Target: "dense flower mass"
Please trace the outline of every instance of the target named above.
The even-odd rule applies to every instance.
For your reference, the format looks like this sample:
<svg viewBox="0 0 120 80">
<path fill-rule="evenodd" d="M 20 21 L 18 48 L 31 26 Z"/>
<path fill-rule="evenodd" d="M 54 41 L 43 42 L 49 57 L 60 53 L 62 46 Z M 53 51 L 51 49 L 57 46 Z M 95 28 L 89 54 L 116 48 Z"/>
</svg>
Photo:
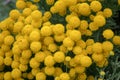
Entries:
<svg viewBox="0 0 120 80">
<path fill-rule="evenodd" d="M 108 59 L 110 55 L 114 53 L 114 45 L 120 45 L 120 36 L 116 35 L 115 34 L 111 29 L 106 29 L 106 28 L 100 33 L 102 38 L 103 38 L 101 42 L 92 37 L 97 37 L 99 36 L 94 36 L 95 32 L 102 30 L 105 26 L 107 22 L 107 19 L 111 17 L 113 13 L 112 14 L 112 9 L 108 8 L 103 8 L 102 3 L 100 0 L 46 0 L 44 1 L 45 5 L 49 7 L 48 9 L 43 10 L 41 9 L 42 5 L 38 6 L 37 4 L 41 2 L 42 0 L 30 0 L 34 2 L 31 2 L 28 0 L 17 0 L 16 3 L 16 9 L 11 10 L 9 14 L 9 17 L 4 20 L 0 23 L 0 72 L 0 80 L 22 80 L 26 79 L 31 80 L 35 79 L 36 80 L 94 80 L 94 75 L 86 73 L 89 67 L 90 67 L 95 64 L 95 66 L 99 67 L 100 68 L 104 67 L 108 65 Z M 62 17 L 64 21 L 64 23 L 59 22 L 59 18 L 52 21 L 52 19 L 57 18 L 56 16 Z M 104 72 L 100 72 L 101 75 L 105 75 Z M 119 4 L 120 2 L 119 0 L 118 0 Z M 40 8 L 41 10 L 38 9 Z"/>
</svg>

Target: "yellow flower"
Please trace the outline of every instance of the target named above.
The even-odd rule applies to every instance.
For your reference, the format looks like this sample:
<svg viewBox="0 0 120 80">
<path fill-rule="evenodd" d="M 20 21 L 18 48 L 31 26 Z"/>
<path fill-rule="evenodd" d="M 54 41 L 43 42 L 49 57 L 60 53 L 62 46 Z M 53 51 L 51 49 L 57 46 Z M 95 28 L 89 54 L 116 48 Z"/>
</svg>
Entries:
<svg viewBox="0 0 120 80">
<path fill-rule="evenodd" d="M 105 29 L 107 30 L 104 30 L 102 34 L 104 38 L 109 39 L 110 39 L 114 36 L 114 32 L 110 29 Z"/>
<path fill-rule="evenodd" d="M 74 41 L 70 39 L 72 38 L 67 37 L 63 40 L 63 45 L 66 47 L 70 48 L 74 46 Z"/>
<path fill-rule="evenodd" d="M 92 34 L 93 34 L 91 30 L 87 29 L 85 35 L 88 36 L 92 36 Z M 81 33 L 82 33 L 82 32 L 81 31 Z"/>
<path fill-rule="evenodd" d="M 34 59 L 36 58 L 31 58 L 29 62 L 31 68 L 38 68 L 40 65 L 41 64 Z"/>
<path fill-rule="evenodd" d="M 89 17 L 91 21 L 93 21 L 95 16 L 92 14 L 90 14 Z"/>
<path fill-rule="evenodd" d="M 50 76 L 54 75 L 55 71 L 55 68 L 53 67 L 45 67 L 45 69 L 44 70 L 46 74 Z"/>
<path fill-rule="evenodd" d="M 50 26 L 44 26 L 42 27 L 40 32 L 42 36 L 48 36 L 52 35 L 52 30 Z"/>
<path fill-rule="evenodd" d="M 7 57 L 12 57 L 13 55 L 12 51 L 11 50 L 5 53 L 6 58 Z"/>
<path fill-rule="evenodd" d="M 101 15 L 105 17 L 103 13 L 103 11 L 99 11 L 95 14 L 97 15 Z"/>
<path fill-rule="evenodd" d="M 76 66 L 75 68 L 75 72 L 80 74 L 84 72 L 85 71 L 85 67 L 81 66 Z"/>
<path fill-rule="evenodd" d="M 81 57 L 85 56 L 83 54 L 80 54 L 76 55 L 73 59 L 73 61 L 72 60 L 71 58 L 72 63 L 73 62 L 75 63 L 76 64 L 80 64 L 80 61 Z"/>
<path fill-rule="evenodd" d="M 111 17 L 112 15 L 112 10 L 109 8 L 105 8 L 103 11 L 104 16 L 107 18 Z"/>
<path fill-rule="evenodd" d="M 70 80 L 70 77 L 68 73 L 63 73 L 60 75 L 60 79 L 63 80 Z"/>
<path fill-rule="evenodd" d="M 92 55 L 92 59 L 96 62 L 98 62 L 102 61 L 104 57 L 103 54 L 99 53 L 101 54 L 93 53 Z"/>
<path fill-rule="evenodd" d="M 89 24 L 89 28 L 91 31 L 95 31 L 99 29 L 99 28 L 94 22 L 90 22 Z"/>
<path fill-rule="evenodd" d="M 34 79 L 34 75 L 30 72 L 27 74 L 27 78 L 30 80 L 30 79 Z"/>
<path fill-rule="evenodd" d="M 102 68 L 103 67 L 108 66 L 108 61 L 105 57 L 102 61 L 96 63 L 97 66 Z"/>
<path fill-rule="evenodd" d="M 80 39 L 81 40 L 76 41 L 76 46 L 79 46 L 84 49 L 86 46 L 86 44 L 84 40 Z"/>
<path fill-rule="evenodd" d="M 60 77 L 55 77 L 55 80 L 61 80 Z"/>
<path fill-rule="evenodd" d="M 61 24 L 56 24 L 56 25 L 52 27 L 53 33 L 56 35 L 60 35 L 64 33 L 65 29 L 63 25 Z"/>
<path fill-rule="evenodd" d="M 67 53 L 67 48 L 62 44 L 59 48 L 59 50 L 65 53 Z"/>
<path fill-rule="evenodd" d="M 95 77 L 91 75 L 87 77 L 87 80 L 96 80 L 93 78 Z"/>
<path fill-rule="evenodd" d="M 35 2 L 40 2 L 40 0 L 32 0 Z"/>
<path fill-rule="evenodd" d="M 29 47 L 29 43 L 27 39 L 23 38 L 22 38 L 18 40 L 18 45 L 21 50 L 28 49 Z M 24 44 L 24 45 L 23 46 L 23 44 Z"/>
<path fill-rule="evenodd" d="M 44 44 L 48 46 L 50 44 L 54 43 L 54 39 L 51 37 L 45 37 L 43 41 Z"/>
<path fill-rule="evenodd" d="M 25 8 L 22 13 L 25 17 L 30 15 L 32 11 L 30 8 Z"/>
<path fill-rule="evenodd" d="M 3 80 L 4 80 L 4 72 L 1 72 L 0 75 L 0 79 Z"/>
<path fill-rule="evenodd" d="M 50 67 L 54 65 L 55 64 L 54 57 L 50 55 L 46 56 L 48 57 L 45 57 L 44 63 L 45 65 Z"/>
<path fill-rule="evenodd" d="M 25 18 L 23 15 L 20 15 L 17 21 L 19 22 L 21 22 L 19 21 L 24 22 Z"/>
<path fill-rule="evenodd" d="M 30 16 L 27 16 L 24 21 L 25 24 L 31 24 L 32 20 L 31 14 Z"/>
<path fill-rule="evenodd" d="M 54 75 L 55 77 L 60 76 L 60 74 L 64 73 L 63 72 L 61 68 L 59 67 L 55 67 L 55 74 Z"/>
<path fill-rule="evenodd" d="M 80 26 L 80 19 L 76 16 L 71 16 L 70 20 L 69 18 L 68 20 L 68 24 L 74 28 L 76 28 Z"/>
<path fill-rule="evenodd" d="M 46 76 L 45 73 L 41 72 L 40 72 L 38 73 L 37 73 L 35 77 L 36 77 L 36 80 L 46 80 Z"/>
<path fill-rule="evenodd" d="M 88 22 L 85 20 L 81 20 L 80 25 L 80 29 L 85 30 L 88 28 Z"/>
<path fill-rule="evenodd" d="M 5 52 L 9 51 L 10 50 L 10 46 L 3 44 L 1 46 L 1 50 Z"/>
<path fill-rule="evenodd" d="M 24 35 L 30 35 L 28 34 L 32 33 L 32 30 L 34 33 L 33 28 L 33 26 L 28 24 L 29 25 L 26 25 L 22 28 L 21 33 Z M 34 36 L 35 36 L 35 35 L 34 34 Z"/>
<path fill-rule="evenodd" d="M 39 41 L 41 37 L 40 32 L 38 29 L 37 30 L 33 30 L 30 34 L 29 37 L 30 41 Z"/>
<path fill-rule="evenodd" d="M 56 12 L 58 12 L 66 10 L 66 6 L 63 0 L 59 0 L 55 2 L 54 7 Z"/>
<path fill-rule="evenodd" d="M 81 66 L 88 67 L 92 64 L 92 62 L 91 58 L 87 56 L 83 56 L 82 58 L 81 56 L 80 62 Z"/>
<path fill-rule="evenodd" d="M 55 7 L 53 5 L 50 9 L 50 12 L 54 14 L 55 13 L 57 13 L 57 11 Z"/>
<path fill-rule="evenodd" d="M 100 75 L 104 76 L 105 74 L 105 72 L 104 71 L 100 71 Z"/>
<path fill-rule="evenodd" d="M 115 55 L 114 51 L 110 51 L 110 56 L 114 56 Z"/>
<path fill-rule="evenodd" d="M 12 48 L 12 52 L 15 56 L 16 53 L 17 55 L 21 53 L 21 50 L 18 45 L 14 45 Z"/>
<path fill-rule="evenodd" d="M 65 5 L 71 7 L 69 6 L 76 5 L 77 4 L 77 0 L 63 0 L 65 4 Z"/>
<path fill-rule="evenodd" d="M 34 4 L 32 4 L 31 6 L 30 4 L 30 9 L 34 10 L 33 11 L 38 9 L 38 6 Z"/>
<path fill-rule="evenodd" d="M 14 79 L 20 78 L 22 74 L 20 70 L 16 68 L 12 70 L 11 74 Z"/>
<path fill-rule="evenodd" d="M 87 76 L 86 73 L 81 73 L 83 74 L 79 74 L 77 79 L 80 80 L 86 80 Z"/>
<path fill-rule="evenodd" d="M 102 52 L 102 44 L 99 42 L 97 42 L 93 44 L 92 48 L 93 52 L 100 53 Z"/>
<path fill-rule="evenodd" d="M 69 35 L 69 36 L 73 41 L 77 41 L 81 39 L 81 32 L 77 30 L 72 30 Z"/>
<path fill-rule="evenodd" d="M 5 57 L 4 60 L 4 64 L 8 66 L 10 66 L 12 62 L 12 58 L 10 57 Z"/>
<path fill-rule="evenodd" d="M 120 0 L 118 0 L 118 5 L 120 5 Z"/>
<path fill-rule="evenodd" d="M 21 55 L 22 55 L 23 58 L 29 59 L 32 55 L 32 53 L 30 49 L 26 49 L 28 50 L 23 50 Z"/>
<path fill-rule="evenodd" d="M 48 50 L 52 51 L 50 52 L 55 52 L 57 50 L 58 46 L 54 43 L 48 45 Z"/>
<path fill-rule="evenodd" d="M 76 68 L 70 68 L 70 69 L 69 73 L 70 77 L 75 77 L 76 72 L 75 69 Z"/>
<path fill-rule="evenodd" d="M 26 6 L 26 4 L 24 0 L 18 0 L 16 3 L 16 7 L 19 9 L 24 9 Z"/>
<path fill-rule="evenodd" d="M 62 51 L 58 51 L 54 53 L 54 60 L 58 63 L 60 63 L 64 61 L 65 59 L 65 53 L 61 52 Z"/>
<path fill-rule="evenodd" d="M 43 52 L 39 52 L 35 54 L 35 57 L 34 57 L 37 62 L 43 62 L 46 56 L 47 55 Z"/>
<path fill-rule="evenodd" d="M 94 44 L 94 39 L 87 39 L 86 42 L 87 47 L 88 46 Z"/>
<path fill-rule="evenodd" d="M 42 18 L 43 21 L 46 22 L 50 19 L 52 15 L 51 15 L 50 11 L 46 11 L 44 14 L 44 16 Z"/>
<path fill-rule="evenodd" d="M 102 78 L 98 78 L 98 80 L 104 80 Z"/>
<path fill-rule="evenodd" d="M 19 62 L 14 60 L 14 62 L 13 60 L 11 66 L 14 70 L 14 68 L 18 68 L 20 63 Z"/>
<path fill-rule="evenodd" d="M 93 53 L 92 46 L 93 45 L 90 45 L 86 47 L 86 50 L 87 54 L 92 54 Z"/>
<path fill-rule="evenodd" d="M 41 19 L 42 16 L 42 12 L 38 10 L 34 10 L 31 14 L 32 19 L 36 21 L 39 21 L 37 20 Z"/>
<path fill-rule="evenodd" d="M 80 5 L 79 3 L 78 9 L 79 13 L 84 16 L 88 16 L 91 12 L 90 7 L 88 3 L 81 3 Z"/>
<path fill-rule="evenodd" d="M 17 22 L 14 24 L 13 31 L 15 33 L 20 33 L 23 27 L 24 27 L 24 23 L 22 22 Z M 18 28 L 18 26 L 19 26 L 19 27 Z"/>
<path fill-rule="evenodd" d="M 37 20 L 39 21 L 33 20 L 32 19 L 31 25 L 35 28 L 41 28 L 42 23 L 42 19 Z"/>
<path fill-rule="evenodd" d="M 94 19 L 94 23 L 99 27 L 101 27 L 105 25 L 106 24 L 106 20 L 105 17 L 104 17 L 101 15 L 96 15 Z"/>
<path fill-rule="evenodd" d="M 114 36 L 112 40 L 112 42 L 116 45 L 120 45 L 120 36 Z"/>
<path fill-rule="evenodd" d="M 4 43 L 7 45 L 12 45 L 12 44 L 14 41 L 14 37 L 11 35 L 9 35 L 4 38 Z"/>
<path fill-rule="evenodd" d="M 35 41 L 30 44 L 30 49 L 34 52 L 38 52 L 41 48 L 41 42 L 37 41 Z"/>
<path fill-rule="evenodd" d="M 53 5 L 55 1 L 53 0 L 46 0 L 46 3 L 49 5 Z"/>
<path fill-rule="evenodd" d="M 14 9 L 15 10 L 11 10 L 9 14 L 10 18 L 14 19 L 18 19 L 20 15 L 20 12 L 18 10 Z"/>
<path fill-rule="evenodd" d="M 40 68 L 39 67 L 38 68 L 34 68 L 31 70 L 32 74 L 32 75 L 36 76 L 36 74 L 40 72 Z"/>
<path fill-rule="evenodd" d="M 21 57 L 18 55 L 19 60 L 16 61 L 20 61 L 20 63 L 25 65 L 29 63 L 29 59 Z"/>
<path fill-rule="evenodd" d="M 70 56 L 66 56 L 65 58 L 65 62 L 66 60 L 67 62 L 71 60 L 71 57 Z"/>
<path fill-rule="evenodd" d="M 1 55 L 0 57 L 0 66 L 3 65 L 4 61 L 4 59 Z"/>
<path fill-rule="evenodd" d="M 113 49 L 113 44 L 109 41 L 105 41 L 102 43 L 102 47 L 104 51 L 112 51 Z"/>
<path fill-rule="evenodd" d="M 4 80 L 12 80 L 11 72 L 6 72 L 4 75 Z"/>
<path fill-rule="evenodd" d="M 100 11 L 102 8 L 102 4 L 98 1 L 92 1 L 90 4 L 90 8 L 95 12 Z"/>
<path fill-rule="evenodd" d="M 82 52 L 82 48 L 79 46 L 75 46 L 73 49 L 73 53 L 76 54 L 76 55 L 81 53 Z"/>
<path fill-rule="evenodd" d="M 28 65 L 22 64 L 20 64 L 19 67 L 20 71 L 24 72 L 28 69 Z"/>
<path fill-rule="evenodd" d="M 54 38 L 56 42 L 61 42 L 65 39 L 66 35 L 64 34 L 60 34 L 62 35 L 54 35 Z"/>
</svg>

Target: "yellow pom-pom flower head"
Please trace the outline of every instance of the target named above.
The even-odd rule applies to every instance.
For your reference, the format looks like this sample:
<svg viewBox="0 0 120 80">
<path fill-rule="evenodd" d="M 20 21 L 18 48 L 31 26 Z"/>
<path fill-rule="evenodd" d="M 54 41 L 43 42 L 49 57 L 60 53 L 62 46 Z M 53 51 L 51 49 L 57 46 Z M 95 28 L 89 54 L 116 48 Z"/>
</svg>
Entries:
<svg viewBox="0 0 120 80">
<path fill-rule="evenodd" d="M 105 8 L 103 11 L 103 15 L 107 18 L 111 17 L 112 15 L 112 10 L 109 8 Z"/>
<path fill-rule="evenodd" d="M 34 52 L 38 52 L 41 48 L 41 42 L 37 41 L 35 41 L 30 44 L 30 49 Z"/>
<path fill-rule="evenodd" d="M 56 25 L 52 27 L 53 33 L 56 35 L 60 35 L 64 33 L 65 29 L 63 25 L 61 24 L 56 24 Z"/>
<path fill-rule="evenodd" d="M 117 35 L 113 37 L 112 42 L 116 45 L 120 45 L 120 36 L 117 36 Z"/>
<path fill-rule="evenodd" d="M 104 26 L 106 24 L 106 20 L 105 17 L 102 16 L 102 15 L 99 15 L 95 16 L 94 20 L 93 20 L 96 25 L 100 27 Z"/>
<path fill-rule="evenodd" d="M 102 36 L 103 34 L 103 37 L 107 39 L 111 39 L 114 35 L 114 32 L 110 29 L 106 29 L 105 31 L 104 29 Z"/>
<path fill-rule="evenodd" d="M 81 65 L 85 67 L 89 67 L 92 63 L 92 59 L 91 58 L 87 56 L 82 56 L 84 57 L 81 57 L 80 61 Z"/>
<path fill-rule="evenodd" d="M 73 41 L 77 41 L 81 39 L 81 32 L 77 30 L 72 30 L 69 34 L 69 36 Z"/>
<path fill-rule="evenodd" d="M 11 74 L 14 79 L 20 78 L 22 75 L 21 71 L 18 69 L 16 68 L 12 70 Z"/>
<path fill-rule="evenodd" d="M 63 52 L 59 51 L 58 50 L 55 54 L 54 52 L 54 60 L 59 63 L 63 62 L 65 59 L 65 54 Z"/>
<path fill-rule="evenodd" d="M 78 5 L 78 9 L 80 14 L 84 16 L 87 16 L 91 13 L 89 4 L 87 3 L 82 3 Z"/>
<path fill-rule="evenodd" d="M 29 38 L 31 41 L 39 41 L 41 36 L 39 30 L 34 30 L 30 33 Z"/>
<path fill-rule="evenodd" d="M 90 4 L 90 8 L 95 12 L 97 12 L 101 10 L 102 8 L 102 4 L 98 1 L 92 1 Z"/>
<path fill-rule="evenodd" d="M 44 26 L 40 29 L 42 30 L 40 31 L 42 36 L 48 36 L 52 35 L 52 30 L 50 26 Z"/>
<path fill-rule="evenodd" d="M 17 10 L 11 10 L 9 14 L 10 18 L 14 19 L 18 19 L 20 15 L 20 12 Z"/>
<path fill-rule="evenodd" d="M 50 67 L 54 65 L 55 64 L 54 57 L 50 55 L 46 56 L 48 57 L 45 57 L 44 63 L 45 65 Z"/>
</svg>

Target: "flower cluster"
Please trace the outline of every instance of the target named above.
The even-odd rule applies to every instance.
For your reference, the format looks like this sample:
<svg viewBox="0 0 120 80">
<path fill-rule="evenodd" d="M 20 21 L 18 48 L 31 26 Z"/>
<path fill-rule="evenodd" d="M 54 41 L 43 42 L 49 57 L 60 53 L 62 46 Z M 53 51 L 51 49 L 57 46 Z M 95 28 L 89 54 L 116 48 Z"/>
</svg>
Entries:
<svg viewBox="0 0 120 80">
<path fill-rule="evenodd" d="M 104 8 L 102 7 L 102 3 L 98 0 L 46 0 L 46 5 L 49 5 L 50 7 L 49 11 L 44 11 L 46 12 L 41 11 L 37 5 L 32 3 L 32 2 L 24 0 L 17 0 L 16 3 L 16 9 L 11 10 L 9 14 L 9 17 L 4 20 L 0 23 L 0 31 L 1 29 L 0 38 L 0 80 L 14 80 L 12 79 L 18 80 L 22 80 L 26 79 L 33 80 L 33 79 L 40 80 L 46 80 L 50 77 L 50 80 L 87 80 L 94 80 L 94 76 L 86 73 L 87 68 L 89 68 L 92 64 L 96 64 L 96 66 L 101 68 L 107 66 L 109 62 L 108 63 L 108 59 L 110 55 L 114 55 L 114 45 L 120 45 L 120 36 L 115 34 L 111 29 L 105 29 L 101 34 L 103 38 L 103 41 L 101 42 L 95 40 L 91 36 L 97 31 L 105 26 L 108 18 L 112 17 L 112 10 L 109 8 Z M 58 22 L 57 24 L 53 24 L 50 20 L 53 14 L 54 15 L 57 14 L 65 18 L 66 24 L 63 24 Z M 36 3 L 41 1 L 43 0 L 33 0 L 35 4 Z M 100 74 L 104 74 L 102 71 Z M 85 39 L 83 38 L 86 37 Z"/>
</svg>

